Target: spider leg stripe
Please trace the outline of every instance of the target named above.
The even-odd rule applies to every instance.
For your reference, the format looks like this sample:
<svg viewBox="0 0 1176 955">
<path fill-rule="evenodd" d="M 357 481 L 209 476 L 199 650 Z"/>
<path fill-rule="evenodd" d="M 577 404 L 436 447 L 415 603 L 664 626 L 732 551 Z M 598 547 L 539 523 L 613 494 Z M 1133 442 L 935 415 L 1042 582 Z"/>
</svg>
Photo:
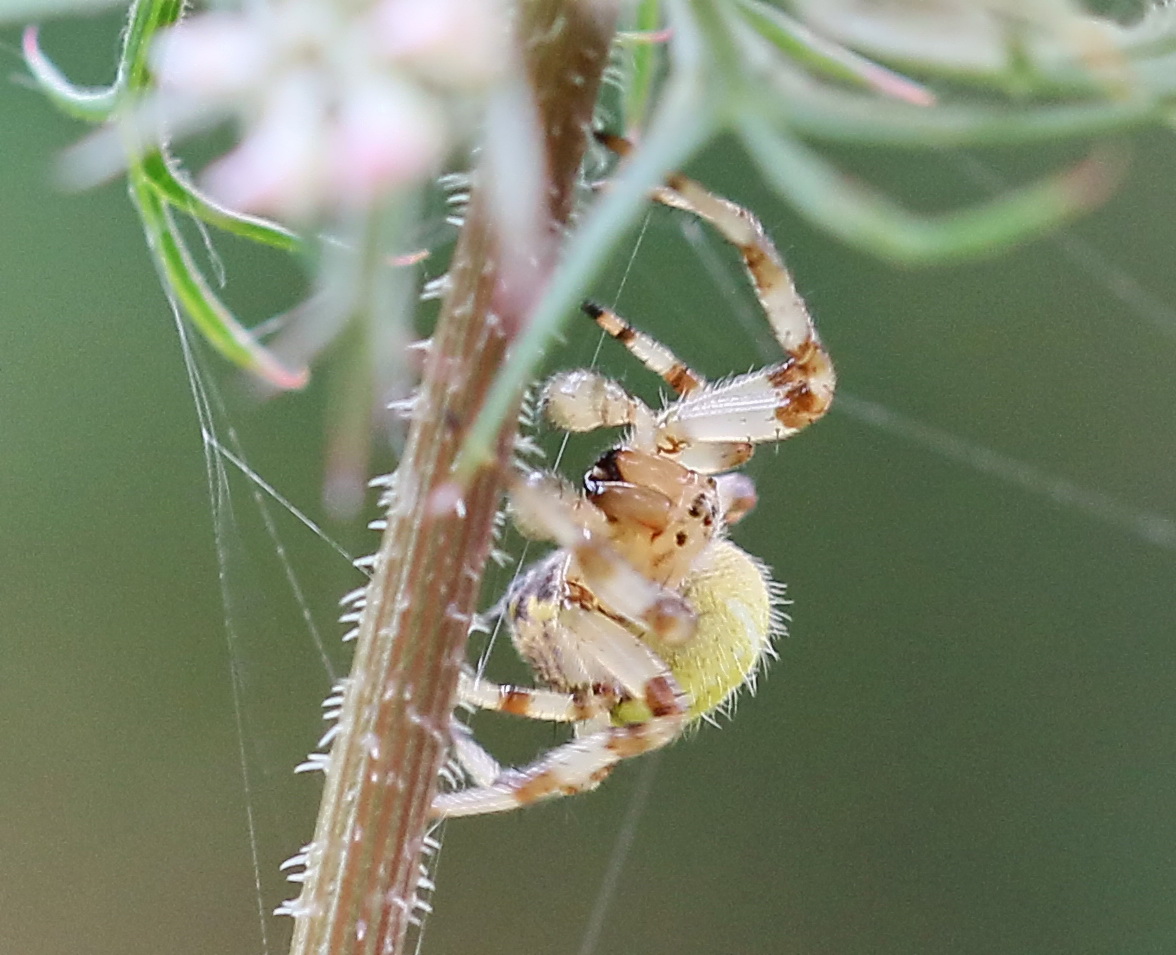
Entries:
<svg viewBox="0 0 1176 955">
<path fill-rule="evenodd" d="M 590 301 L 585 301 L 580 308 L 606 333 L 619 342 L 647 368 L 657 374 L 680 396 L 702 388 L 706 383 L 705 379 L 676 357 L 669 348 L 637 329 L 616 313 Z"/>
<path fill-rule="evenodd" d="M 458 691 L 461 702 L 479 709 L 501 712 L 539 721 L 569 723 L 584 721 L 608 713 L 616 698 L 600 692 L 595 694 L 576 693 L 501 685 L 481 679 L 468 672 L 462 672 Z"/>
<path fill-rule="evenodd" d="M 787 354 L 796 358 L 806 344 L 819 342 L 815 327 L 804 303 L 794 285 L 790 274 L 758 219 L 748 210 L 715 195 L 693 180 L 676 172 L 667 177 L 665 186 L 654 191 L 654 198 L 665 205 L 691 213 L 707 221 L 728 241 L 739 249 L 763 309 L 767 315 L 777 339 Z M 608 133 L 597 133 L 595 138 L 622 158 L 631 151 L 632 145 L 622 138 Z"/>
<path fill-rule="evenodd" d="M 831 362 L 823 349 L 811 340 L 800 349 L 792 361 L 768 370 L 768 382 L 775 388 L 778 398 L 775 416 L 787 429 L 799 430 L 823 415 L 831 403 L 834 386 L 834 375 Z"/>
<path fill-rule="evenodd" d="M 433 817 L 449 817 L 509 811 L 546 798 L 575 794 L 595 788 L 612 770 L 618 762 L 664 746 L 680 735 L 687 719 L 685 711 L 680 710 L 672 714 L 625 726 L 614 726 L 561 745 L 527 768 L 520 770 L 506 770 L 493 784 L 435 796 L 432 808 Z"/>
</svg>

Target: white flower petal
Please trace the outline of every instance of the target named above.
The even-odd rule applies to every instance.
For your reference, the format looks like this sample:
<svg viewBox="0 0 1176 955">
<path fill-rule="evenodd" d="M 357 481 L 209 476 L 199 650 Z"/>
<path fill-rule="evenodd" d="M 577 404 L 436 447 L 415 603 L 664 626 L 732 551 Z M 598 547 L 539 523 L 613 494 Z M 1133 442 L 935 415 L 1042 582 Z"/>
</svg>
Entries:
<svg viewBox="0 0 1176 955">
<path fill-rule="evenodd" d="M 380 0 L 372 14 L 375 42 L 380 53 L 442 88 L 475 89 L 499 79 L 505 71 L 505 63 L 509 54 L 509 19 L 502 4 L 493 0 Z"/>
<path fill-rule="evenodd" d="M 307 218 L 320 206 L 323 198 L 324 142 L 324 111 L 321 93 L 316 83 L 305 74 L 297 74 L 275 89 L 258 121 L 251 125 L 239 147 L 206 169 L 204 180 L 209 192 L 230 207 L 245 211 L 276 214 L 294 220 Z"/>
<path fill-rule="evenodd" d="M 393 189 L 429 178 L 435 174 L 447 151 L 447 136 L 439 104 L 426 95 L 405 84 L 375 81 L 351 90 L 341 104 L 337 120 L 331 133 L 329 169 L 333 189 L 340 200 L 349 205 L 363 204 Z"/>
<path fill-rule="evenodd" d="M 161 87 L 199 96 L 220 98 L 235 95 L 257 85 L 268 66 L 267 44 L 263 35 L 243 17 L 226 13 L 208 13 L 176 25 L 161 34 L 151 50 L 151 64 Z"/>
</svg>

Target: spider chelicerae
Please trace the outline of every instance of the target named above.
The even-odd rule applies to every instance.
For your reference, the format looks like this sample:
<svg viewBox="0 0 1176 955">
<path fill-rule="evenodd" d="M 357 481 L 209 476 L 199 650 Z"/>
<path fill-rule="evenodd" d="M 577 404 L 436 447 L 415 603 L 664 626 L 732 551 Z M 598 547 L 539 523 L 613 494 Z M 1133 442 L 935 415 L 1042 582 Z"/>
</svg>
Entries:
<svg viewBox="0 0 1176 955">
<path fill-rule="evenodd" d="M 548 751 L 523 768 L 503 768 L 455 721 L 454 754 L 470 785 L 437 795 L 432 812 L 439 817 L 493 813 L 592 789 L 622 760 L 668 745 L 691 724 L 728 705 L 740 688 L 753 682 L 779 628 L 775 586 L 763 564 L 728 540 L 725 530 L 755 506 L 755 485 L 736 469 L 750 458 L 756 445 L 788 438 L 826 413 L 836 387 L 833 366 L 783 262 L 755 216 L 679 174 L 654 193 L 656 200 L 704 219 L 740 252 L 758 298 L 786 358 L 777 364 L 712 383 L 677 359 L 671 351 L 608 309 L 586 303 L 584 311 L 672 389 L 678 397 L 656 412 L 615 382 L 587 368 L 557 373 L 542 389 L 542 407 L 550 423 L 571 433 L 624 426 L 624 438 L 586 473 L 580 491 L 550 473 L 518 474 L 509 487 L 514 520 L 525 535 L 553 542 L 559 548 L 517 578 L 504 605 L 514 644 L 534 673 L 539 689 L 499 685 L 465 671 L 459 697 L 466 706 L 574 725 L 574 738 Z M 624 156 L 630 145 L 617 137 L 602 136 L 605 145 Z"/>
</svg>

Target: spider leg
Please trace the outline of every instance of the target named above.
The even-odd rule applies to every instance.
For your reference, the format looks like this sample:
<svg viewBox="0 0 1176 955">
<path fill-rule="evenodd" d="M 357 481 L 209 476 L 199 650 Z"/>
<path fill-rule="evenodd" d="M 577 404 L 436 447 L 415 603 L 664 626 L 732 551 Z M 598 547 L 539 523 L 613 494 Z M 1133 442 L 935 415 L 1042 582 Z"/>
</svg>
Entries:
<svg viewBox="0 0 1176 955">
<path fill-rule="evenodd" d="M 759 220 L 749 211 L 706 190 L 702 185 L 680 174 L 674 174 L 653 194 L 658 201 L 701 217 L 739 250 L 759 301 L 786 358 L 782 363 L 687 393 L 659 416 L 656 430 L 659 449 L 689 467 L 709 474 L 729 469 L 749 458 L 754 444 L 783 440 L 812 423 L 828 410 L 835 387 L 835 372 L 802 298 L 796 290 L 792 278 Z M 625 156 L 632 146 L 622 138 L 600 133 L 597 138 L 619 155 Z"/>
<path fill-rule="evenodd" d="M 632 702 L 642 710 L 640 717 L 623 725 L 608 725 L 556 747 L 526 767 L 504 770 L 490 783 L 436 796 L 431 810 L 435 818 L 509 811 L 543 799 L 578 793 L 597 787 L 619 761 L 662 747 L 680 735 L 688 719 L 688 702 L 677 682 L 653 652 L 615 621 L 604 615 L 571 607 L 561 621 L 560 636 L 576 646 L 577 650 L 607 669 L 634 698 Z"/>
<path fill-rule="evenodd" d="M 675 172 L 667 177 L 666 185 L 654 191 L 654 198 L 665 205 L 686 211 L 710 223 L 725 239 L 739 250 L 758 297 L 777 338 L 787 355 L 797 358 L 807 353 L 809 342 L 820 346 L 816 331 L 804 301 L 796 290 L 790 274 L 759 220 L 750 211 L 714 194 L 695 181 Z M 633 147 L 626 139 L 606 133 L 597 133 L 597 139 L 620 156 L 626 156 Z"/>
<path fill-rule="evenodd" d="M 744 473 L 737 472 L 728 474 L 720 474 L 715 479 L 720 502 L 720 508 L 726 523 L 730 525 L 739 521 L 754 508 L 758 500 L 758 495 L 753 480 Z"/>
<path fill-rule="evenodd" d="M 584 432 L 606 427 L 632 426 L 638 432 L 652 434 L 654 414 L 639 398 L 629 394 L 622 385 L 592 370 L 578 369 L 558 373 L 548 380 L 543 389 L 540 402 L 544 414 L 554 425 L 566 431 Z"/>
<path fill-rule="evenodd" d="M 754 443 L 782 440 L 807 426 L 827 412 L 836 383 L 832 363 L 820 340 L 806 306 L 796 290 L 789 273 L 758 219 L 751 212 L 712 194 L 696 182 L 677 174 L 656 195 L 661 202 L 693 213 L 711 223 L 725 239 L 738 248 L 774 334 L 787 356 L 787 360 L 706 390 L 695 403 L 689 395 L 678 405 L 680 419 L 708 417 L 738 421 L 739 429 L 725 428 L 713 437 L 706 437 L 704 428 L 691 429 L 691 437 L 705 441 L 741 439 Z"/>
<path fill-rule="evenodd" d="M 595 788 L 624 756 L 612 751 L 611 735 L 618 731 L 628 731 L 623 735 L 632 735 L 632 727 L 611 727 L 605 731 L 576 739 L 557 747 L 525 768 L 505 770 L 489 783 L 451 792 L 439 793 L 434 798 L 430 813 L 435 819 L 511 811 L 543 799 L 582 792 Z"/>
<path fill-rule="evenodd" d="M 595 303 L 586 300 L 580 308 L 607 334 L 619 342 L 647 368 L 657 374 L 679 395 L 686 395 L 705 386 L 707 381 L 677 358 L 670 349 L 647 334 L 636 329 L 618 314 Z"/>
<path fill-rule="evenodd" d="M 796 358 L 805 353 L 810 342 L 821 347 L 809 312 L 778 252 L 757 217 L 748 210 L 710 192 L 698 183 L 680 174 L 671 174 L 665 187 L 655 191 L 654 196 L 662 204 L 691 213 L 708 222 L 740 252 L 759 301 L 768 318 L 775 336 L 787 354 Z"/>
<path fill-rule="evenodd" d="M 652 439 L 653 414 L 643 402 L 628 393 L 620 384 L 593 371 L 584 369 L 560 373 L 552 377 L 544 387 L 541 404 L 548 419 L 563 430 L 582 432 L 604 427 L 633 426 L 638 441 Z M 705 388 L 706 380 L 678 359 L 667 347 L 634 327 L 614 312 L 591 302 L 583 302 L 582 309 L 604 332 L 620 342 L 646 367 L 658 375 L 680 396 Z"/>
<path fill-rule="evenodd" d="M 458 690 L 459 703 L 469 707 L 507 713 L 545 722 L 573 723 L 577 737 L 601 730 L 609 725 L 611 709 L 620 701 L 617 694 L 595 689 L 569 693 L 555 690 L 502 686 L 482 680 L 466 670 L 462 672 Z M 451 722 L 452 758 L 476 787 L 488 787 L 503 774 L 503 767 L 473 736 L 469 726 L 455 717 Z"/>
<path fill-rule="evenodd" d="M 479 709 L 507 713 L 538 721 L 572 723 L 593 719 L 609 711 L 616 702 L 615 696 L 597 692 L 569 692 L 502 685 L 481 678 L 464 670 L 459 679 L 458 695 L 460 703 Z"/>
<path fill-rule="evenodd" d="M 599 688 L 565 691 L 503 685 L 482 679 L 466 668 L 459 676 L 458 696 L 459 704 L 472 708 L 507 713 L 538 721 L 575 724 L 577 735 L 583 735 L 585 728 L 596 730 L 608 724 L 611 710 L 619 701 L 619 694 Z M 503 773 L 503 769 L 494 757 L 475 740 L 466 724 L 454 718 L 451 722 L 452 755 L 459 767 L 478 788 L 490 787 Z"/>
<path fill-rule="evenodd" d="M 803 361 L 791 360 L 721 382 L 668 406 L 658 417 L 657 440 L 664 453 L 689 468 L 705 473 L 715 473 L 727 470 L 750 457 L 755 444 L 780 441 L 792 436 L 822 416 L 831 403 L 835 382 L 833 368 L 823 350 L 815 350 Z"/>
<path fill-rule="evenodd" d="M 524 531 L 551 540 L 570 554 L 577 572 L 591 587 L 590 594 L 576 594 L 581 599 L 596 602 L 623 618 L 636 622 L 670 644 L 681 644 L 694 635 L 696 616 L 682 596 L 643 575 L 619 554 L 609 541 L 604 529 L 606 519 L 603 513 L 582 498 L 568 496 L 568 487 L 549 475 L 538 472 L 516 478 L 509 488 L 517 521 Z"/>
<path fill-rule="evenodd" d="M 473 738 L 468 726 L 456 718 L 451 720 L 451 748 L 452 756 L 462 771 L 478 787 L 490 786 L 503 772 L 502 767 L 492 755 Z"/>
</svg>

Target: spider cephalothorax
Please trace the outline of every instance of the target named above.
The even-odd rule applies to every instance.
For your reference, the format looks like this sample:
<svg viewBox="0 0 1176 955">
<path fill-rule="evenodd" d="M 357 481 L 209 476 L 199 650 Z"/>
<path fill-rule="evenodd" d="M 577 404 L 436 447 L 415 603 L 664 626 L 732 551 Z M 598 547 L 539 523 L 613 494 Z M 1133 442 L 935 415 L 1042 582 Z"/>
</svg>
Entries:
<svg viewBox="0 0 1176 955">
<path fill-rule="evenodd" d="M 756 444 L 784 440 L 824 414 L 832 398 L 835 381 L 832 366 L 785 266 L 751 213 L 713 195 L 686 177 L 672 176 L 655 198 L 708 220 L 741 253 L 762 307 L 786 356 L 777 364 L 712 384 L 682 363 L 668 349 L 605 308 L 586 303 L 585 313 L 673 389 L 678 397 L 656 412 L 612 380 L 585 368 L 556 374 L 542 390 L 545 417 L 567 432 L 624 426 L 624 438 L 588 471 L 580 491 L 549 473 L 518 474 L 509 488 L 515 522 L 526 535 L 554 542 L 558 549 L 528 569 L 512 587 L 504 606 L 514 643 L 540 688 L 498 686 L 470 673 L 463 674 L 460 697 L 466 705 L 574 725 L 575 737 L 520 769 L 504 769 L 459 725 L 455 725 L 454 754 L 472 785 L 438 795 L 433 808 L 438 817 L 506 811 L 541 799 L 592 789 L 623 759 L 666 745 L 696 721 L 727 705 L 742 686 L 752 683 L 777 631 L 776 588 L 763 565 L 727 539 L 726 530 L 755 504 L 751 479 L 731 471 L 749 459 Z M 629 145 L 605 136 L 607 145 L 624 155 Z"/>
</svg>

